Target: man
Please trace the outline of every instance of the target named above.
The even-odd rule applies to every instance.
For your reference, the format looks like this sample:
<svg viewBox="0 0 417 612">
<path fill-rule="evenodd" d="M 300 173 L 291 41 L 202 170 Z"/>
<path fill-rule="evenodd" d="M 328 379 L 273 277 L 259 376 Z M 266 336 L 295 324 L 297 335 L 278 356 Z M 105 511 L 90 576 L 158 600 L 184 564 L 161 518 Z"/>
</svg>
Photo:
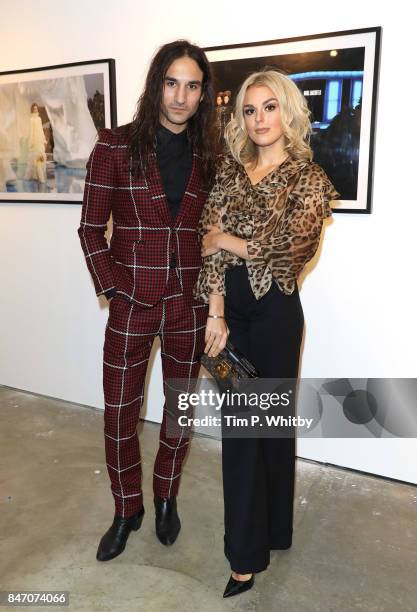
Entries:
<svg viewBox="0 0 417 612">
<path fill-rule="evenodd" d="M 202 49 L 181 40 L 162 46 L 152 61 L 133 122 L 119 128 L 102 130 L 88 162 L 81 224 L 78 232 L 97 295 L 105 295 L 110 301 L 108 321 L 105 334 L 103 371 L 105 404 L 104 425 L 106 458 L 115 504 L 114 522 L 101 539 L 96 558 L 103 561 L 116 557 L 124 550 L 129 533 L 140 528 L 144 512 L 141 482 L 141 460 L 136 428 L 142 403 L 147 366 L 154 338 L 160 336 L 165 394 L 169 378 L 193 379 L 199 372 L 198 354 L 203 351 L 207 308 L 204 303 L 193 299 L 192 292 L 201 264 L 201 250 L 196 229 L 214 170 L 212 78 L 208 61 Z M 168 415 L 165 403 L 153 479 L 156 531 L 159 540 L 166 545 L 174 543 L 180 529 L 176 503 L 182 464 L 189 444 L 189 430 L 178 426 L 178 431 L 167 432 Z M 113 232 L 109 248 L 104 236 L 110 214 L 113 219 Z"/>
</svg>

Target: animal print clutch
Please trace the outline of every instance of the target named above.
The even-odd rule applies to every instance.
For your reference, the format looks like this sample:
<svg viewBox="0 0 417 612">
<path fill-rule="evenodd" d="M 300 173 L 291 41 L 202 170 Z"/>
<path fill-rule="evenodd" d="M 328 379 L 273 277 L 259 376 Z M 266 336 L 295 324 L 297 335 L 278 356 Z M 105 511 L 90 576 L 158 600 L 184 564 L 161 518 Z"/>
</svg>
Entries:
<svg viewBox="0 0 417 612">
<path fill-rule="evenodd" d="M 204 353 L 200 356 L 200 362 L 214 378 L 220 390 L 224 391 L 226 390 L 237 391 L 241 390 L 245 380 L 259 378 L 259 373 L 250 361 L 227 340 L 225 348 L 221 351 L 217 357 L 210 357 Z"/>
</svg>

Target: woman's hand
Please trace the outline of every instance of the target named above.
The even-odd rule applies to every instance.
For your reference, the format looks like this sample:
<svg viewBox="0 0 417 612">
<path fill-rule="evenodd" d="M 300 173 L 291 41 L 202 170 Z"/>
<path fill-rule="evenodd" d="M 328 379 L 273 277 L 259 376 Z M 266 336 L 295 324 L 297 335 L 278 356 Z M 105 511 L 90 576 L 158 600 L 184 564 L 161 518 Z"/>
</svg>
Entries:
<svg viewBox="0 0 417 612">
<path fill-rule="evenodd" d="M 203 236 L 202 243 L 202 256 L 204 257 L 215 254 L 220 250 L 228 251 L 242 259 L 248 260 L 252 259 L 247 250 L 247 240 L 229 233 L 224 232 L 214 225 L 207 225 L 206 228 L 209 231 Z"/>
<path fill-rule="evenodd" d="M 219 238 L 225 234 L 220 230 L 218 226 L 214 225 L 207 225 L 206 227 L 207 233 L 203 236 L 202 241 L 202 250 L 201 252 L 203 257 L 209 256 L 214 254 L 221 250 Z"/>
<path fill-rule="evenodd" d="M 225 347 L 228 336 L 230 332 L 226 324 L 225 319 L 221 318 L 217 319 L 209 317 L 207 320 L 205 336 L 206 345 L 204 351 L 210 357 L 216 357 L 221 351 Z"/>
</svg>

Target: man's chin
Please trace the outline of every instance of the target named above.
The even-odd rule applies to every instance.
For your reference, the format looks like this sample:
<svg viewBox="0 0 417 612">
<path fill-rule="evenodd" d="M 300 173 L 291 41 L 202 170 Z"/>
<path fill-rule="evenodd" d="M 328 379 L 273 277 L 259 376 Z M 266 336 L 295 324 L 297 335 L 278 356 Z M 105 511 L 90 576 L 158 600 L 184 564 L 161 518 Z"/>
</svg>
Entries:
<svg viewBox="0 0 417 612">
<path fill-rule="evenodd" d="M 167 109 L 162 109 L 160 116 L 160 122 L 163 124 L 169 124 L 165 127 L 169 127 L 169 125 L 181 127 L 181 126 L 185 127 L 190 119 L 192 115 L 188 112 L 184 112 L 174 113 L 167 111 Z"/>
<path fill-rule="evenodd" d="M 190 116 L 179 116 L 181 117 L 169 115 L 165 117 L 169 122 L 175 125 L 181 126 L 181 125 L 186 125 L 190 118 Z"/>
</svg>

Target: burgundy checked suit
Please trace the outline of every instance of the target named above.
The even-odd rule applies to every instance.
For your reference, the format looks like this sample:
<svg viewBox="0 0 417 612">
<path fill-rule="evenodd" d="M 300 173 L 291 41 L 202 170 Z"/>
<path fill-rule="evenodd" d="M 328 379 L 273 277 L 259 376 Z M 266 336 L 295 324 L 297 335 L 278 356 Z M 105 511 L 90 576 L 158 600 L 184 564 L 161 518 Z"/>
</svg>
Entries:
<svg viewBox="0 0 417 612">
<path fill-rule="evenodd" d="M 103 353 L 103 380 L 105 404 L 104 426 L 106 459 L 117 514 L 126 517 L 135 514 L 142 507 L 141 458 L 136 428 L 143 399 L 144 385 L 149 356 L 155 336 L 160 336 L 164 389 L 165 394 L 168 379 L 179 378 L 190 380 L 197 377 L 199 369 L 198 354 L 203 352 L 207 305 L 193 298 L 192 291 L 202 263 L 200 242 L 196 230 L 207 194 L 203 188 L 200 157 L 193 151 L 191 173 L 177 217 L 172 220 L 158 167 L 155 152 L 149 156 L 147 178 L 133 176 L 126 155 L 129 124 L 118 128 L 101 130 L 88 162 L 81 221 L 78 232 L 97 295 L 116 289 L 116 294 L 110 302 Z M 167 409 L 164 403 L 159 448 L 155 462 L 153 479 L 154 493 L 161 497 L 175 496 L 178 491 L 182 462 L 186 454 L 190 432 L 188 428 L 178 426 L 177 431 L 166 431 Z M 111 213 L 113 221 L 113 232 L 109 247 L 104 236 Z M 176 268 L 169 267 L 174 253 Z"/>
</svg>

